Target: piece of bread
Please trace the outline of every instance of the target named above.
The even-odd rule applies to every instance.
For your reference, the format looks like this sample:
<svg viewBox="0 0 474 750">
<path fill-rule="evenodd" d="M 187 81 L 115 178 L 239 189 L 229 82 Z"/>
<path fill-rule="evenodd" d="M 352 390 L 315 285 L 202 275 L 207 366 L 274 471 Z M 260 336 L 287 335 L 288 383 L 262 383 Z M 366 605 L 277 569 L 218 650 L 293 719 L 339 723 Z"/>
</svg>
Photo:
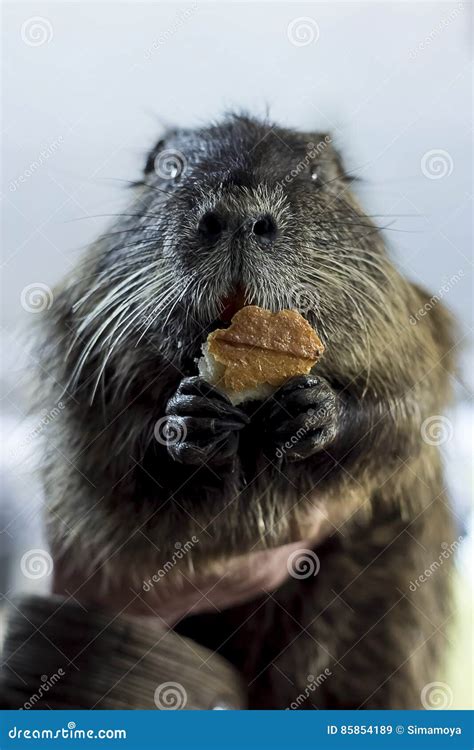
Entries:
<svg viewBox="0 0 474 750">
<path fill-rule="evenodd" d="M 264 399 L 291 377 L 309 372 L 323 353 L 324 348 L 317 334 L 301 314 L 294 310 L 284 310 L 274 313 L 256 306 L 245 306 L 236 313 L 229 328 L 216 330 L 211 333 L 202 348 L 203 356 L 198 363 L 200 375 L 210 383 L 216 385 L 227 394 L 234 405 L 247 400 Z"/>
</svg>

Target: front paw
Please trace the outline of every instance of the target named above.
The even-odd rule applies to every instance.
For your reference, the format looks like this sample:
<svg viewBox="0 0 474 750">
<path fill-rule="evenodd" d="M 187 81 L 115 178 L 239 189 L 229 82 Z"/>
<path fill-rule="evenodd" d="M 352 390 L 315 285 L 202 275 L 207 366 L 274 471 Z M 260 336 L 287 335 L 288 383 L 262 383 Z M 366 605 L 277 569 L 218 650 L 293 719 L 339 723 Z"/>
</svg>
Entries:
<svg viewBox="0 0 474 750">
<path fill-rule="evenodd" d="M 170 455 L 175 461 L 186 464 L 199 465 L 205 464 L 209 466 L 232 462 L 236 455 L 239 441 L 239 431 L 249 422 L 249 418 L 239 409 L 233 406 L 227 396 L 202 378 L 197 376 L 183 378 L 176 392 L 169 400 L 166 407 L 166 430 L 170 438 L 165 441 Z"/>
<path fill-rule="evenodd" d="M 267 423 L 267 449 L 270 457 L 292 461 L 304 459 L 329 446 L 336 438 L 338 426 L 338 397 L 326 379 L 317 376 L 305 375 L 292 378 L 274 394 L 274 402 L 271 407 Z"/>
</svg>

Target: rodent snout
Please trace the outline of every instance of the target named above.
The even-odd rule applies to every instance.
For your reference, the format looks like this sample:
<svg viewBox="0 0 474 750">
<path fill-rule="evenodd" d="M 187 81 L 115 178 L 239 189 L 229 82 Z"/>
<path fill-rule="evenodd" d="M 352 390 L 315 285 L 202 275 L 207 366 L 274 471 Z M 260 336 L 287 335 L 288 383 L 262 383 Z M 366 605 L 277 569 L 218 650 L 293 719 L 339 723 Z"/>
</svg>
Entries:
<svg viewBox="0 0 474 750">
<path fill-rule="evenodd" d="M 252 232 L 256 239 L 261 243 L 267 243 L 272 241 L 276 238 L 278 231 L 276 220 L 269 213 L 256 219 L 252 225 Z"/>
<path fill-rule="evenodd" d="M 235 223 L 235 232 L 244 229 L 248 229 L 256 241 L 263 245 L 270 243 L 275 239 L 278 233 L 278 226 L 274 217 L 270 214 L 266 214 Z M 207 211 L 201 218 L 198 224 L 198 231 L 202 238 L 209 242 L 216 242 L 221 236 L 225 230 L 229 228 L 233 231 L 224 215 L 216 211 Z"/>
<path fill-rule="evenodd" d="M 221 215 L 213 211 L 208 211 L 201 218 L 198 225 L 198 231 L 203 238 L 207 241 L 216 241 L 222 234 L 226 227 L 226 221 Z"/>
</svg>

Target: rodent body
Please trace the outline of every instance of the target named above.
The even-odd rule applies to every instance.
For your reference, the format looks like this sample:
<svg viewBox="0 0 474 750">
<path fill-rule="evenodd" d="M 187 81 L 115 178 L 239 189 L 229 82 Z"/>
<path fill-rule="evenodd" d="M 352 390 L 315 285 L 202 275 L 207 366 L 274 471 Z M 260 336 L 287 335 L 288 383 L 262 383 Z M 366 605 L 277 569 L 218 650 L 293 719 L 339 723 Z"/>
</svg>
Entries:
<svg viewBox="0 0 474 750">
<path fill-rule="evenodd" d="M 221 653 L 240 668 L 248 683 L 250 707 L 286 708 L 297 700 L 298 708 L 418 708 L 422 687 L 439 676 L 443 625 L 449 616 L 449 564 L 413 593 L 409 584 L 440 554 L 442 542 L 450 543 L 452 531 L 438 448 L 421 439 L 423 421 L 443 412 L 448 402 L 454 326 L 440 303 L 414 327 L 409 319 L 426 301 L 425 293 L 400 275 L 388 257 L 382 237 L 353 196 L 340 158 L 325 134 L 298 133 L 241 116 L 231 116 L 219 125 L 169 133 L 149 155 L 142 182 L 135 187 L 131 208 L 90 249 L 84 262 L 57 292 L 50 314 L 44 363 L 50 375 L 43 391 L 68 407 L 49 427 L 49 450 L 44 474 L 51 542 L 68 560 L 86 559 L 110 578 L 119 576 L 121 568 L 134 571 L 138 586 L 190 539 L 198 538 L 173 572 L 218 567 L 223 558 L 317 537 L 318 575 L 292 577 L 274 593 L 217 614 L 186 618 L 178 629 Z M 272 310 L 298 308 L 322 338 L 326 350 L 314 373 L 290 383 L 266 402 L 233 407 L 194 375 L 202 342 L 219 323 L 224 301 L 243 288 L 246 302 Z M 313 691 L 307 676 L 327 675 Z M 177 431 L 177 439 L 159 433 L 163 424 Z"/>
</svg>

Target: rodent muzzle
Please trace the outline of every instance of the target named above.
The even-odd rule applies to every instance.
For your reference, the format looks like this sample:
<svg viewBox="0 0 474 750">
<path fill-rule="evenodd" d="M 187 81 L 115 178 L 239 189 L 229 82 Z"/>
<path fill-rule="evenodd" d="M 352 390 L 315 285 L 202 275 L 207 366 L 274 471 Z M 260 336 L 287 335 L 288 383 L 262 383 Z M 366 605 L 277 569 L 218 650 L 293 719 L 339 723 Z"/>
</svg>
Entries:
<svg viewBox="0 0 474 750">
<path fill-rule="evenodd" d="M 272 242 L 276 239 L 278 232 L 278 227 L 276 219 L 270 214 L 266 214 L 254 217 L 248 218 L 243 221 L 230 222 L 223 214 L 216 211 L 208 211 L 201 218 L 198 224 L 198 233 L 206 242 L 213 243 L 219 240 L 226 230 L 233 231 L 248 231 L 257 242 L 263 246 Z"/>
<path fill-rule="evenodd" d="M 204 214 L 200 220 L 198 226 L 198 232 L 202 238 L 208 242 L 215 242 L 221 237 L 227 226 L 225 219 L 219 214 L 213 211 L 209 211 Z"/>
</svg>

